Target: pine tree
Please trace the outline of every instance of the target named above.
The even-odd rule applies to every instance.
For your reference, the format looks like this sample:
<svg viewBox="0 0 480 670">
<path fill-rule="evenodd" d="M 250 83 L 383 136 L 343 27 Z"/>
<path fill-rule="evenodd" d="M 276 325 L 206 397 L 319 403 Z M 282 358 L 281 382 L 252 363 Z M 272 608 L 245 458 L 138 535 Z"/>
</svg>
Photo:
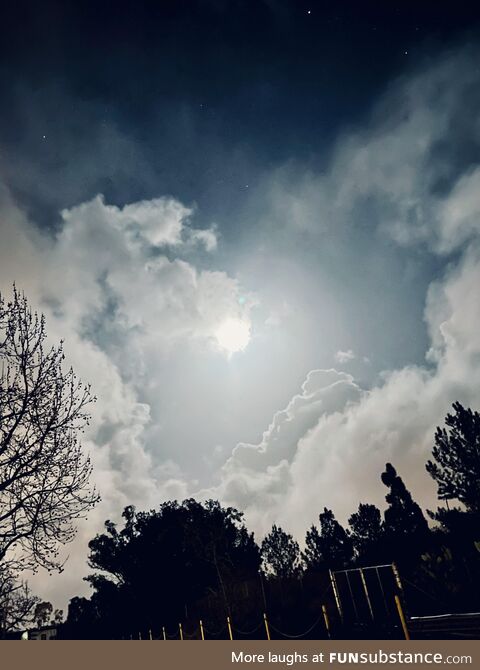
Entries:
<svg viewBox="0 0 480 670">
<path fill-rule="evenodd" d="M 407 555 L 412 555 L 423 548 L 429 532 L 428 524 L 419 505 L 414 501 L 403 481 L 397 474 L 395 468 L 387 462 L 385 471 L 381 476 L 384 485 L 391 489 L 386 496 L 386 500 L 389 505 L 384 514 L 385 526 L 388 541 L 395 558 L 400 558 Z"/>
<path fill-rule="evenodd" d="M 344 568 L 349 564 L 353 556 L 353 544 L 350 535 L 336 519 L 332 510 L 324 508 L 324 511 L 319 515 L 321 534 L 322 553 L 325 562 L 329 568 Z"/>
<path fill-rule="evenodd" d="M 306 534 L 305 545 L 305 550 L 302 555 L 307 570 L 316 571 L 326 568 L 322 552 L 321 536 L 316 526 L 313 524 Z"/>
<path fill-rule="evenodd" d="M 433 460 L 429 460 L 426 465 L 427 471 L 436 482 L 438 487 L 438 495 L 440 499 L 445 500 L 455 499 L 462 503 L 469 512 L 480 513 L 480 414 L 462 406 L 459 402 L 453 404 L 454 414 L 447 414 L 445 420 L 446 428 L 437 427 L 435 435 L 435 445 L 432 450 Z"/>
<path fill-rule="evenodd" d="M 360 503 L 358 511 L 350 516 L 349 520 L 349 524 L 351 528 L 351 536 L 356 555 L 360 561 L 377 562 L 383 560 L 385 549 L 385 530 L 380 511 L 375 505 Z"/>
<path fill-rule="evenodd" d="M 306 547 L 303 557 L 308 570 L 317 570 L 330 568 L 334 569 L 346 567 L 353 557 L 353 545 L 349 534 L 335 518 L 334 513 L 330 510 L 324 507 L 324 511 L 319 515 L 320 527 L 320 533 L 315 526 L 311 527 L 306 536 Z"/>
<path fill-rule="evenodd" d="M 299 546 L 292 536 L 284 531 L 279 527 L 273 524 L 271 532 L 264 539 L 261 546 L 261 554 L 263 563 L 262 567 L 265 574 L 282 579 L 293 578 L 299 576 L 301 569 L 301 556 Z"/>
</svg>

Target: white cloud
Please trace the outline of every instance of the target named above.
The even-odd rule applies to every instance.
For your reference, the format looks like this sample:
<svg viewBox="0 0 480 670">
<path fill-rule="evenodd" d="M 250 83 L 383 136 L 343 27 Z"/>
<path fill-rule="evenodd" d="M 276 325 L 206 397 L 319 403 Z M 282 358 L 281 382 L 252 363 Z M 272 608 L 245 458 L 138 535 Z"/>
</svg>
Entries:
<svg viewBox="0 0 480 670">
<path fill-rule="evenodd" d="M 126 205 L 122 208 L 105 204 L 103 196 L 97 196 L 96 200 L 99 207 L 107 218 L 118 228 L 132 236 L 139 235 L 154 246 L 177 245 L 181 243 L 181 235 L 187 218 L 192 214 L 192 210 L 185 207 L 177 201 L 171 198 L 159 198 L 147 201 L 142 201 Z M 78 213 L 78 207 L 71 210 L 64 210 L 62 216 L 66 222 Z M 81 213 L 92 208 L 91 202 L 80 206 Z"/>
<path fill-rule="evenodd" d="M 290 469 L 296 455 L 299 441 L 316 426 L 319 416 L 341 410 L 358 399 L 361 392 L 350 375 L 332 370 L 312 370 L 308 375 L 301 388 L 301 393 L 293 397 L 285 409 L 276 413 L 258 445 L 241 443 L 236 446 L 232 454 L 223 467 L 221 475 L 222 483 L 218 489 L 203 491 L 200 495 L 219 495 L 223 499 L 233 503 L 249 512 L 249 516 L 256 529 L 266 530 L 269 524 L 274 522 L 282 505 L 285 494 L 292 484 Z M 256 510 L 252 517 L 251 510 Z"/>
<path fill-rule="evenodd" d="M 442 200 L 438 207 L 439 235 L 440 239 L 439 248 L 441 252 L 448 252 L 457 248 L 480 232 L 480 166 L 469 171 L 458 180 L 448 197 Z"/>
<path fill-rule="evenodd" d="M 343 351 L 344 350 L 339 350 L 336 352 L 334 357 L 337 362 L 341 364 L 347 363 L 350 361 L 355 359 L 355 354 L 352 349 L 350 349 Z"/>
<path fill-rule="evenodd" d="M 102 504 L 93 512 L 89 524 L 81 524 L 79 537 L 68 549 L 71 556 L 66 573 L 56 580 L 45 580 L 43 573 L 34 577 L 33 584 L 44 597 L 66 597 L 83 588 L 77 577 L 86 573 L 85 559 L 88 541 L 106 517 L 118 517 L 124 505 L 133 504 L 148 509 L 171 497 L 184 498 L 187 494 L 187 479 L 176 465 L 158 453 L 153 458 L 146 432 L 152 422 L 152 404 L 155 400 L 155 387 L 149 397 L 149 387 L 158 383 L 162 373 L 162 364 L 173 347 L 194 347 L 218 351 L 216 336 L 219 327 L 228 319 L 239 319 L 249 327 L 252 297 L 239 302 L 240 288 L 237 281 L 223 272 L 202 270 L 179 258 L 167 258 L 159 247 L 191 245 L 192 236 L 212 250 L 214 234 L 189 228 L 187 221 L 192 211 L 174 200 L 163 198 L 126 205 L 122 208 L 107 205 L 102 196 L 62 212 L 63 226 L 55 239 L 41 233 L 15 205 L 4 187 L 0 191 L 0 215 L 2 243 L 0 247 L 0 291 L 8 296 L 13 281 L 25 292 L 32 306 L 45 312 L 49 337 L 53 343 L 64 339 L 67 358 L 81 378 L 91 383 L 98 400 L 93 409 L 93 421 L 84 441 L 85 449 L 91 453 L 94 466 L 94 479 L 102 496 Z"/>
<path fill-rule="evenodd" d="M 198 230 L 192 230 L 190 234 L 190 240 L 194 243 L 202 244 L 205 248 L 207 252 L 212 252 L 216 250 L 217 246 L 217 236 L 216 231 L 213 227 L 208 229 Z"/>
</svg>

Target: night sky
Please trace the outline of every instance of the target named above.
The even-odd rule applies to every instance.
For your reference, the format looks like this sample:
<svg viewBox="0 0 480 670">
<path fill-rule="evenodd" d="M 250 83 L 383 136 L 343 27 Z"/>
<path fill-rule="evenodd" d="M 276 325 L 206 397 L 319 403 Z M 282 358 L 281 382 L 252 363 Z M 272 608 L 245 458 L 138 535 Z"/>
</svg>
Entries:
<svg viewBox="0 0 480 670">
<path fill-rule="evenodd" d="M 103 503 L 81 527 L 62 577 L 35 576 L 37 591 L 59 602 L 88 588 L 78 579 L 85 574 L 86 544 L 107 517 L 118 518 L 125 504 L 148 508 L 170 498 L 213 496 L 241 508 L 259 538 L 277 521 L 299 537 L 326 504 L 344 521 L 361 500 L 383 505 L 385 491 L 378 475 L 391 459 L 422 505 L 434 505 L 435 488 L 423 468 L 432 446 L 433 432 L 454 400 L 480 407 L 480 43 L 480 10 L 470 2 L 368 2 L 177 0 L 170 2 L 3 2 L 0 30 L 0 291 L 8 295 L 14 282 L 45 315 L 52 342 L 64 338 L 68 359 L 99 396 L 85 447 L 92 455 Z"/>
<path fill-rule="evenodd" d="M 367 119 L 372 105 L 393 79 L 436 60 L 442 51 L 478 40 L 479 12 L 468 2 L 235 2 L 47 2 L 7 3 L 3 9 L 0 46 L 2 165 L 9 187 L 48 226 L 60 210 L 102 191 L 109 202 L 118 204 L 165 194 L 198 204 L 200 219 L 229 218 L 235 238 L 252 189 L 258 188 L 271 170 L 293 160 L 318 171 L 326 167 L 337 134 Z M 98 143 L 95 165 L 91 166 L 91 146 Z M 28 164 L 29 181 L 17 163 Z M 72 151 L 77 155 L 77 166 L 71 166 Z M 75 167 L 81 172 L 81 179 L 71 174 Z"/>
</svg>

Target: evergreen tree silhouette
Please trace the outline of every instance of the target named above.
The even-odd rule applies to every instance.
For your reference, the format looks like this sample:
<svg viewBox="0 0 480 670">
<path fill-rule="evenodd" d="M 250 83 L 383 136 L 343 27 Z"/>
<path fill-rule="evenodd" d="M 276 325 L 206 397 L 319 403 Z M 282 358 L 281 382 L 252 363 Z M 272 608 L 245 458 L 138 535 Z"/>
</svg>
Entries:
<svg viewBox="0 0 480 670">
<path fill-rule="evenodd" d="M 357 559 L 361 562 L 366 563 L 378 563 L 385 560 L 385 529 L 380 510 L 374 504 L 366 504 L 360 503 L 358 511 L 351 515 L 349 519 L 349 523 L 351 530 L 351 536 Z"/>
<path fill-rule="evenodd" d="M 325 563 L 322 551 L 322 544 L 320 534 L 316 526 L 313 524 L 306 534 L 305 545 L 305 549 L 303 553 L 303 558 L 307 571 L 319 571 L 327 568 Z"/>
<path fill-rule="evenodd" d="M 412 559 L 420 553 L 425 546 L 429 533 L 428 524 L 419 505 L 414 501 L 411 494 L 406 487 L 401 477 L 397 475 L 395 468 L 387 462 L 385 471 L 381 476 L 382 482 L 391 490 L 386 496 L 386 500 L 389 505 L 384 514 L 385 527 L 388 543 L 394 560 Z"/>
<path fill-rule="evenodd" d="M 468 512 L 480 514 L 480 414 L 462 406 L 460 402 L 454 402 L 453 407 L 454 413 L 446 416 L 445 420 L 446 428 L 437 427 L 435 435 L 435 445 L 432 451 L 433 460 L 429 460 L 426 465 L 427 471 L 436 482 L 438 487 L 438 497 L 443 500 L 457 500 L 463 504 Z"/>
<path fill-rule="evenodd" d="M 312 525 L 306 536 L 306 547 L 303 557 L 308 570 L 337 569 L 346 567 L 352 559 L 353 555 L 353 544 L 350 535 L 336 519 L 332 510 L 326 509 L 319 515 L 320 527 L 320 532 Z"/>
<path fill-rule="evenodd" d="M 264 539 L 261 546 L 261 553 L 263 564 L 263 570 L 266 575 L 282 579 L 297 577 L 300 573 L 301 569 L 301 556 L 298 543 L 293 538 L 293 536 L 287 533 L 280 528 L 273 524 L 271 532 Z"/>
</svg>

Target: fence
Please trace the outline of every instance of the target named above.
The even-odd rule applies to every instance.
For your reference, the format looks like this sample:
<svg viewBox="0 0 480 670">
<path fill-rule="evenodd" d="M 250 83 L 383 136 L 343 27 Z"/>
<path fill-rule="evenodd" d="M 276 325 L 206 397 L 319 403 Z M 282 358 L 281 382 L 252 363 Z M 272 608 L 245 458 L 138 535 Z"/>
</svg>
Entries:
<svg viewBox="0 0 480 670">
<path fill-rule="evenodd" d="M 480 637 L 480 615 L 461 613 L 477 611 L 479 599 L 477 573 L 472 571 L 469 601 L 448 599 L 450 584 L 446 579 L 446 589 L 439 589 L 442 583 L 433 575 L 429 582 L 425 570 L 418 572 L 414 566 L 405 567 L 401 576 L 394 563 L 307 574 L 300 579 L 283 580 L 264 580 L 262 576 L 241 582 L 225 583 L 222 591 L 186 604 L 176 603 L 162 614 L 149 613 L 136 606 L 113 615 L 111 621 L 79 630 L 65 628 L 63 633 L 103 639 L 162 640 L 225 640 L 326 639 L 391 639 L 428 637 L 437 632 L 440 637 Z"/>
<path fill-rule="evenodd" d="M 265 583 L 262 578 L 237 585 L 229 595 L 236 606 L 227 608 L 228 614 L 221 616 L 218 598 L 211 596 L 191 605 L 189 616 L 174 626 L 165 626 L 131 635 L 130 639 L 166 640 L 247 639 L 323 639 L 362 636 L 376 629 L 378 635 L 410 638 L 403 606 L 402 584 L 395 564 L 390 564 L 330 572 L 287 583 Z"/>
</svg>

